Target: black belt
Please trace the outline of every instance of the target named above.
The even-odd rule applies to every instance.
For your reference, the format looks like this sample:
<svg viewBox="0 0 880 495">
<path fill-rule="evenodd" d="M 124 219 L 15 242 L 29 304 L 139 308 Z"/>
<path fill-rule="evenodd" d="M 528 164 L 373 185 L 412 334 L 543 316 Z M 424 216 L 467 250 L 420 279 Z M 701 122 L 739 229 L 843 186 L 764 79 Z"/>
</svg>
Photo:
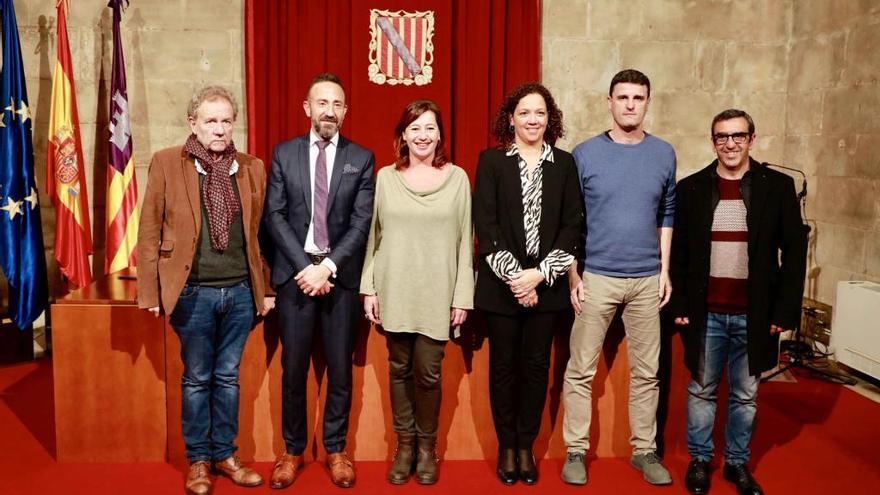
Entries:
<svg viewBox="0 0 880 495">
<path fill-rule="evenodd" d="M 328 256 L 325 254 L 315 254 L 307 253 L 307 255 L 310 259 L 312 263 L 312 264 L 317 265 L 321 264 L 321 262 Z"/>
</svg>

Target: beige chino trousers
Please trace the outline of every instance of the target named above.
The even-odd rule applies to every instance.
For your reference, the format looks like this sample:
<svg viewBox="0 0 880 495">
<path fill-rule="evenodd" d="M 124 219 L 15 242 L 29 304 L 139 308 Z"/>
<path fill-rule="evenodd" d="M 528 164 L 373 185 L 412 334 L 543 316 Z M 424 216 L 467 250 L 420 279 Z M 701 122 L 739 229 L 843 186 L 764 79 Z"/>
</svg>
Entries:
<svg viewBox="0 0 880 495">
<path fill-rule="evenodd" d="M 563 438 L 569 452 L 588 452 L 592 405 L 592 386 L 607 330 L 618 307 L 623 306 L 622 317 L 625 327 L 630 368 L 629 417 L 631 433 L 630 441 L 635 455 L 656 451 L 656 414 L 659 397 L 659 382 L 657 377 L 661 339 L 658 294 L 659 275 L 637 278 L 619 278 L 584 272 L 583 276 L 584 292 L 583 310 L 573 323 L 570 339 L 570 356 L 564 377 L 563 392 L 564 407 Z"/>
</svg>

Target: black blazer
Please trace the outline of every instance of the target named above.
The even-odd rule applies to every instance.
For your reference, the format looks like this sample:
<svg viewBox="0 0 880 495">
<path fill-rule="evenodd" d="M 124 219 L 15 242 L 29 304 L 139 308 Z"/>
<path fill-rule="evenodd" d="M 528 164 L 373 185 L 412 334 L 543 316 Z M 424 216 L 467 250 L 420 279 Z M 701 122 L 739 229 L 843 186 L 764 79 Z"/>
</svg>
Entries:
<svg viewBox="0 0 880 495">
<path fill-rule="evenodd" d="M 480 154 L 474 187 L 473 216 L 479 248 L 479 264 L 475 296 L 475 306 L 480 309 L 508 315 L 516 314 L 522 309 L 507 284 L 496 276 L 486 260 L 487 255 L 500 250 L 510 251 L 524 268 L 533 268 L 554 249 L 560 249 L 577 257 L 584 222 L 583 202 L 578 182 L 576 166 L 572 154 L 553 147 L 553 163 L 542 163 L 542 207 L 539 231 L 540 244 L 538 260 L 527 259 L 523 218 L 522 191 L 517 158 L 497 149 L 487 149 Z M 561 276 L 549 288 L 544 282 L 538 286 L 538 311 L 557 311 L 570 307 L 567 277 Z"/>
<path fill-rule="evenodd" d="M 748 243 L 747 314 L 747 344 L 750 373 L 754 375 L 776 366 L 778 357 L 778 335 L 770 335 L 771 323 L 790 330 L 799 324 L 806 266 L 807 230 L 802 222 L 792 178 L 752 160 L 740 187 L 747 212 Z M 709 278 L 712 222 L 719 197 L 717 182 L 717 161 L 700 171 L 681 180 L 677 187 L 677 203 L 671 253 L 670 274 L 673 287 L 670 308 L 673 317 L 689 317 L 690 325 L 682 331 L 686 363 L 696 379 L 701 380 L 707 313 L 706 301 Z"/>
<path fill-rule="evenodd" d="M 331 250 L 329 257 L 337 266 L 337 276 L 333 283 L 348 289 L 358 289 L 366 243 L 372 216 L 374 192 L 374 154 L 340 135 L 329 186 L 327 227 Z M 311 263 L 303 248 L 311 220 L 311 195 L 309 161 L 309 134 L 279 144 L 274 148 L 271 169 L 267 185 L 266 201 L 264 209 L 264 224 L 274 244 L 271 275 L 273 285 L 280 285 Z"/>
</svg>

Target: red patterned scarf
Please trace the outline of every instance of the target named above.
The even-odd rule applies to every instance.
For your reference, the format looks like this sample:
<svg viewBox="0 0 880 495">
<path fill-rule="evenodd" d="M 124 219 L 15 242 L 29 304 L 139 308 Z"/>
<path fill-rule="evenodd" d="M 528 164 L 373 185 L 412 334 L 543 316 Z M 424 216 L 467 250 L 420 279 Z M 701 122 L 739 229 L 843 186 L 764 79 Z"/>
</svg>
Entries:
<svg viewBox="0 0 880 495">
<path fill-rule="evenodd" d="M 221 252 L 226 250 L 229 243 L 230 227 L 241 210 L 241 206 L 232 186 L 232 178 L 229 173 L 236 154 L 236 150 L 232 141 L 219 159 L 215 159 L 197 139 L 195 135 L 191 133 L 185 145 L 185 150 L 199 161 L 200 165 L 207 173 L 202 185 L 202 194 L 208 217 L 212 248 Z"/>
</svg>

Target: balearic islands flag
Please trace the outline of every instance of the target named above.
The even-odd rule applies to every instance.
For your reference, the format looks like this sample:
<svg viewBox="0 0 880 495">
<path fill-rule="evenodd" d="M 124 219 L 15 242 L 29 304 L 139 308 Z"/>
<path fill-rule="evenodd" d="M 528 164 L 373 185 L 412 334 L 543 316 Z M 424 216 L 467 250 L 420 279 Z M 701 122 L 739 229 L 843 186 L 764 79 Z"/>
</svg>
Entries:
<svg viewBox="0 0 880 495">
<path fill-rule="evenodd" d="M 127 5 L 129 0 L 110 0 L 108 7 L 113 8 L 113 59 L 111 80 L 109 165 L 107 169 L 106 242 L 105 273 L 113 273 L 136 264 L 135 248 L 137 240 L 139 215 L 137 205 L 138 194 L 135 173 L 135 165 L 132 156 L 133 145 L 131 138 L 125 67 L 120 31 L 121 12 L 123 2 Z"/>
<path fill-rule="evenodd" d="M 12 0 L 0 0 L 0 8 L 2 16 L 2 72 L 0 76 L 0 162 L 0 264 L 10 287 L 9 311 L 16 326 L 20 329 L 27 329 L 47 306 L 47 280 L 40 211 L 34 173 L 31 120 L 27 102 L 26 88 L 16 19 Z"/>
<path fill-rule="evenodd" d="M 92 246 L 86 185 L 72 65 L 68 40 L 66 20 L 69 0 L 58 0 L 56 4 L 57 14 L 57 58 L 54 70 L 48 136 L 47 163 L 47 188 L 56 209 L 55 255 L 61 271 L 73 287 L 80 288 L 91 283 L 89 256 L 92 252 Z"/>
</svg>

